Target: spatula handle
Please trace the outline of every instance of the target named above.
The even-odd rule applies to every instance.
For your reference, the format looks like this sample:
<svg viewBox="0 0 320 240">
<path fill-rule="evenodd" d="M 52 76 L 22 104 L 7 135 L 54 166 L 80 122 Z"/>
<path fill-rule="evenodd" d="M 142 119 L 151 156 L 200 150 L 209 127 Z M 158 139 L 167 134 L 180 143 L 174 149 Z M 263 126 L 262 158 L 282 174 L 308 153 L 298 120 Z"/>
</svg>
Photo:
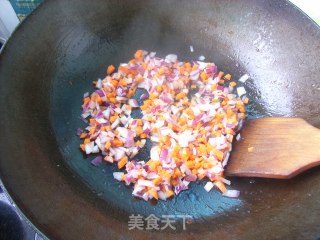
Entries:
<svg viewBox="0 0 320 240">
<path fill-rule="evenodd" d="M 260 119 L 248 120 L 241 132 L 241 140 L 234 143 L 234 147 L 225 173 L 230 176 L 262 177 L 269 178 L 278 178 L 283 179 L 290 178 L 306 170 L 315 166 L 320 165 L 320 130 L 312 126 L 302 119 L 298 118 L 264 118 Z"/>
</svg>

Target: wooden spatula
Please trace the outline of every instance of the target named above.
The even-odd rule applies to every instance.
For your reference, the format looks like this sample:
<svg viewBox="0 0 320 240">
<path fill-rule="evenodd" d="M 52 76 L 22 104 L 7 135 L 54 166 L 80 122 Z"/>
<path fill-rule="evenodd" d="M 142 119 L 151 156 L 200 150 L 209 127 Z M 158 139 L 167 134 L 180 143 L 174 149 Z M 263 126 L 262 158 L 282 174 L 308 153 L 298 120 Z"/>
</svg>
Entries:
<svg viewBox="0 0 320 240">
<path fill-rule="evenodd" d="M 248 120 L 240 133 L 241 140 L 234 143 L 229 162 L 226 169 L 226 176 L 261 177 L 266 178 L 289 179 L 306 170 L 315 166 L 320 165 L 320 130 L 310 125 L 302 119 L 298 118 L 264 118 L 258 119 Z"/>
</svg>

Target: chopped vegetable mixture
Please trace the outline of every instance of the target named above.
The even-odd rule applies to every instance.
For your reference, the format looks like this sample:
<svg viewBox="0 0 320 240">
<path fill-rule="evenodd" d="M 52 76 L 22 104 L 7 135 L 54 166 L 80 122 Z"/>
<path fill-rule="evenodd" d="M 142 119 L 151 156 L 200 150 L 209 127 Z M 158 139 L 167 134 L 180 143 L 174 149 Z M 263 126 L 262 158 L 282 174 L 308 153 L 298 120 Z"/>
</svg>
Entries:
<svg viewBox="0 0 320 240">
<path fill-rule="evenodd" d="M 208 192 L 214 187 L 220 190 L 226 197 L 239 197 L 239 190 L 227 190 L 225 184 L 229 185 L 230 181 L 224 178 L 223 173 L 232 149 L 232 142 L 236 132 L 241 128 L 243 120 L 246 116 L 245 105 L 248 101 L 243 87 L 237 89 L 238 97 L 233 91 L 237 84 L 230 75 L 219 72 L 215 64 L 200 61 L 192 62 L 179 62 L 176 55 L 170 54 L 163 59 L 156 57 L 156 53 L 138 50 L 128 63 L 122 64 L 116 69 L 112 64 L 107 69 L 107 76 L 94 82 L 97 91 L 84 94 L 82 118 L 88 119 L 88 125 L 84 131 L 79 132 L 80 138 L 84 140 L 80 147 L 86 154 L 97 153 L 102 154 L 94 159 L 91 164 L 98 165 L 104 161 L 111 163 L 116 163 L 120 171 L 113 173 L 115 179 L 122 181 L 127 185 L 134 184 L 133 195 L 147 201 L 152 198 L 165 200 L 187 189 L 190 183 L 204 178 L 208 180 L 204 188 Z M 147 137 L 153 142 L 148 162 L 134 160 L 140 149 L 144 147 Z M 140 106 L 133 97 L 138 87 L 147 91 L 139 97 L 144 103 Z M 135 119 L 131 117 L 132 109 L 141 109 L 142 119 Z"/>
</svg>

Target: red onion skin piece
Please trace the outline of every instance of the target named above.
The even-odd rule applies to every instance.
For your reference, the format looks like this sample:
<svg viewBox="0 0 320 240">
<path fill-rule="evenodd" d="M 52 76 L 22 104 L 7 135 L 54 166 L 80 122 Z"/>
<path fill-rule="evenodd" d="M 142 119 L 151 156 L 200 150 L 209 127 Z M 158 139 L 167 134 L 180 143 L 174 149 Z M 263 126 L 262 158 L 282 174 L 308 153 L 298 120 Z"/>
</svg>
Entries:
<svg viewBox="0 0 320 240">
<path fill-rule="evenodd" d="M 236 190 L 227 190 L 227 191 L 223 193 L 223 196 L 231 198 L 238 198 L 240 195 L 240 191 Z"/>
<path fill-rule="evenodd" d="M 96 157 L 91 161 L 91 164 L 95 166 L 99 166 L 102 162 L 102 156 L 100 155 Z"/>
</svg>

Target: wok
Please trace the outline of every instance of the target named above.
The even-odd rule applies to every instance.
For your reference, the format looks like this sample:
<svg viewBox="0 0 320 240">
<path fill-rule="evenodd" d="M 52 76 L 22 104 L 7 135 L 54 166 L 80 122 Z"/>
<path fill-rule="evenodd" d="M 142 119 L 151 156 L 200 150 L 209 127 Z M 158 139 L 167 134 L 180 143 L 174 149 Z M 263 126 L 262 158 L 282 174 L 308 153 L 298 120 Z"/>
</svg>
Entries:
<svg viewBox="0 0 320 240">
<path fill-rule="evenodd" d="M 235 79 L 247 72 L 252 78 L 245 83 L 251 102 L 248 108 L 250 117 L 281 116 L 293 116 L 302 117 L 315 126 L 320 128 L 320 31 L 316 24 L 287 1 L 248 0 L 200 1 L 139 1 L 69 0 L 48 0 L 26 19 L 13 35 L 0 55 L 0 127 L 0 176 L 6 190 L 25 216 L 43 233 L 51 239 L 214 239 L 315 239 L 320 236 L 319 224 L 320 200 L 320 176 L 319 167 L 288 181 L 259 179 L 231 178 L 232 188 L 241 190 L 240 199 L 227 199 L 217 191 L 206 193 L 203 189 L 204 182 L 199 182 L 170 201 L 148 202 L 131 197 L 132 189 L 114 180 L 112 174 L 115 168 L 106 164 L 98 168 L 91 165 L 89 159 L 84 159 L 78 147 L 80 142 L 75 133 L 77 128 L 84 125 L 80 118 L 82 94 L 93 89 L 91 81 L 105 75 L 106 66 L 128 61 L 136 49 L 155 51 L 162 57 L 169 53 L 176 53 L 182 61 L 196 59 L 201 55 L 206 55 L 206 61 L 214 61 L 220 69 L 233 74 Z M 192 215 L 192 222 L 183 230 L 178 219 L 175 231 L 170 229 L 156 231 L 128 230 L 128 219 L 131 214 L 147 216 L 153 214 L 159 217 L 163 215 Z M 143 150 L 137 159 L 145 159 L 149 153 Z M 194 54 L 189 51 L 190 44 L 195 48 Z M 300 136 L 307 141 L 309 136 Z"/>
</svg>

